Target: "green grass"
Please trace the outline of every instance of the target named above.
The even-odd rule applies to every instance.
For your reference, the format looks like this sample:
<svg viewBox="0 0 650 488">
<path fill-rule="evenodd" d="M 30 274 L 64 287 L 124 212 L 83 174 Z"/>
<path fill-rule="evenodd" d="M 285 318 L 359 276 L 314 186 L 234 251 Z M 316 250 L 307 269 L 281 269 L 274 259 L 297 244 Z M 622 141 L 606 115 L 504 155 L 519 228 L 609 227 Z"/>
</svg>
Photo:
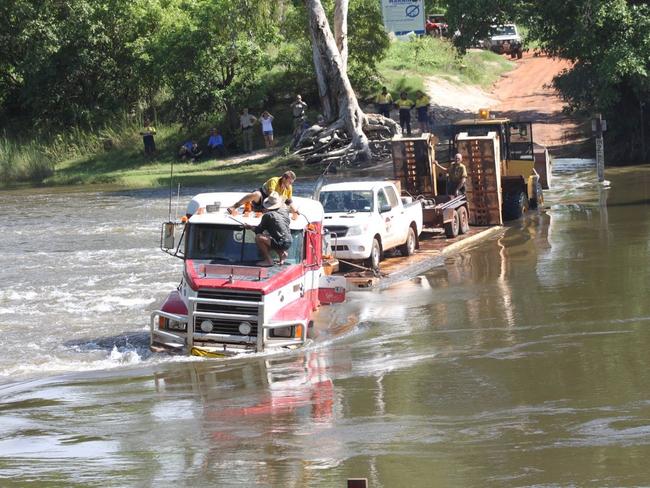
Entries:
<svg viewBox="0 0 650 488">
<path fill-rule="evenodd" d="M 490 86 L 504 73 L 514 68 L 515 64 L 503 56 L 484 50 L 473 50 L 461 57 L 448 40 L 426 36 L 408 41 L 393 41 L 386 57 L 378 66 L 379 71 L 394 97 L 398 96 L 400 91 L 406 91 L 412 94 L 417 90 L 423 90 L 425 77 L 433 76 L 440 76 L 460 84 L 471 84 L 486 88 Z"/>
</svg>

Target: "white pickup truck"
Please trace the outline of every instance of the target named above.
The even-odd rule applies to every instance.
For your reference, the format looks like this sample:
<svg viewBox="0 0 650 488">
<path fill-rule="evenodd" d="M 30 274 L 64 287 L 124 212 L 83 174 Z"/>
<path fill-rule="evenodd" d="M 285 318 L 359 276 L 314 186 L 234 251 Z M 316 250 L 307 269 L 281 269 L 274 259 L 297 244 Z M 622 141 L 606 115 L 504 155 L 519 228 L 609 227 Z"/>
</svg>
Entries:
<svg viewBox="0 0 650 488">
<path fill-rule="evenodd" d="M 384 251 L 398 247 L 403 255 L 412 255 L 418 245 L 418 237 L 422 231 L 423 221 L 422 203 L 401 198 L 394 183 L 386 181 L 355 182 L 335 183 L 325 185 L 320 189 L 319 198 L 325 210 L 323 225 L 330 234 L 332 250 L 335 257 L 346 260 L 363 260 L 369 268 L 377 270 Z"/>
</svg>

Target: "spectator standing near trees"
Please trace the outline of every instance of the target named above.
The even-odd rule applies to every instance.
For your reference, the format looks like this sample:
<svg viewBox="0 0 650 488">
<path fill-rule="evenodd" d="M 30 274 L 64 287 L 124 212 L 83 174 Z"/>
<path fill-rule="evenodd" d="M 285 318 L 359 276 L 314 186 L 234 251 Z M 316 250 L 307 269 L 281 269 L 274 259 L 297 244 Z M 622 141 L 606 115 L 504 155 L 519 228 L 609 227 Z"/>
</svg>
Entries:
<svg viewBox="0 0 650 488">
<path fill-rule="evenodd" d="M 430 98 L 425 94 L 421 91 L 419 89 L 416 93 L 416 98 L 415 105 L 419 127 L 422 133 L 428 132 L 429 118 L 428 110 L 429 111 Z"/>
<path fill-rule="evenodd" d="M 300 124 L 305 114 L 307 108 L 307 104 L 302 101 L 301 95 L 297 94 L 294 102 L 290 105 L 292 112 L 294 129 L 296 129 Z"/>
<path fill-rule="evenodd" d="M 156 129 L 148 119 L 144 121 L 144 127 L 140 134 L 143 137 L 144 151 L 145 156 L 153 156 L 156 150 L 154 136 L 156 133 Z"/>
<path fill-rule="evenodd" d="M 387 87 L 383 87 L 381 92 L 376 97 L 375 102 L 378 109 L 378 113 L 390 119 L 390 107 L 393 102 L 391 94 L 387 92 Z"/>
<path fill-rule="evenodd" d="M 253 148 L 252 139 L 252 127 L 258 119 L 248 112 L 248 108 L 244 108 L 242 113 L 240 117 L 240 127 L 242 131 L 242 135 L 244 150 L 244 152 L 252 152 Z"/>
<path fill-rule="evenodd" d="M 410 112 L 414 105 L 414 103 L 412 100 L 408 99 L 408 95 L 406 91 L 402 91 L 400 94 L 400 99 L 397 100 L 396 105 L 399 110 L 399 114 L 400 124 L 402 131 L 406 130 L 407 135 L 410 136 L 411 134 L 411 117 Z"/>
<path fill-rule="evenodd" d="M 262 127 L 262 131 L 266 148 L 270 148 L 274 145 L 273 132 L 272 122 L 274 118 L 268 111 L 264 111 L 260 117 L 260 122 Z"/>
<path fill-rule="evenodd" d="M 220 156 L 224 157 L 226 153 L 223 138 L 221 132 L 216 130 L 213 127 L 210 131 L 207 146 L 208 144 L 208 149 L 211 154 L 216 153 Z"/>
</svg>

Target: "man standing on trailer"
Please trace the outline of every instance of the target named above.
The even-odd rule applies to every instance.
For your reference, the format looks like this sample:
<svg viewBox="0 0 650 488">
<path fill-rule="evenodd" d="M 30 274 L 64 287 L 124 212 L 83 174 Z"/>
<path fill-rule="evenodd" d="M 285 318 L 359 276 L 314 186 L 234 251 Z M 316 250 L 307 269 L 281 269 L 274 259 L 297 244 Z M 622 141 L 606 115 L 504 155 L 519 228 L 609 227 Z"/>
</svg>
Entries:
<svg viewBox="0 0 650 488">
<path fill-rule="evenodd" d="M 452 196 L 457 196 L 461 193 L 465 195 L 466 189 L 467 171 L 466 167 L 462 162 L 462 155 L 458 152 L 454 158 L 448 169 L 444 167 L 434 160 L 435 165 L 443 172 L 447 173 L 446 194 Z"/>
</svg>

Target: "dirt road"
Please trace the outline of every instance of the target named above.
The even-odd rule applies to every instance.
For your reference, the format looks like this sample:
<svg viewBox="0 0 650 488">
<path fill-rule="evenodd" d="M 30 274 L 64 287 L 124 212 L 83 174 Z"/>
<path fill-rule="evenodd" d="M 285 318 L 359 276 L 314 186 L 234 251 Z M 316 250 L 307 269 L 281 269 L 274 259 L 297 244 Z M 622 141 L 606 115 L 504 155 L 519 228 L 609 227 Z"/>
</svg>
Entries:
<svg viewBox="0 0 650 488">
<path fill-rule="evenodd" d="M 498 81 L 492 92 L 492 96 L 499 99 L 499 103 L 492 108 L 493 113 L 507 116 L 512 119 L 529 120 L 534 122 L 534 135 L 537 142 L 548 147 L 553 156 L 577 156 L 585 150 L 585 137 L 584 128 L 577 120 L 562 113 L 564 103 L 557 92 L 552 86 L 553 77 L 571 66 L 569 62 L 542 56 L 535 56 L 531 53 L 526 53 L 522 60 L 517 61 L 517 68 L 504 76 Z"/>
<path fill-rule="evenodd" d="M 557 92 L 551 86 L 553 77 L 571 65 L 567 62 L 543 56 L 535 56 L 531 53 L 525 53 L 523 59 L 516 61 L 517 67 L 502 77 L 488 93 L 476 87 L 456 84 L 438 77 L 430 77 L 425 84 L 432 101 L 441 128 L 457 119 L 466 117 L 477 112 L 479 108 L 490 108 L 493 114 L 517 120 L 533 121 L 534 125 L 534 137 L 537 142 L 548 147 L 551 154 L 557 157 L 581 157 L 590 146 L 585 146 L 585 132 L 579 121 L 561 113 L 564 103 Z"/>
</svg>

